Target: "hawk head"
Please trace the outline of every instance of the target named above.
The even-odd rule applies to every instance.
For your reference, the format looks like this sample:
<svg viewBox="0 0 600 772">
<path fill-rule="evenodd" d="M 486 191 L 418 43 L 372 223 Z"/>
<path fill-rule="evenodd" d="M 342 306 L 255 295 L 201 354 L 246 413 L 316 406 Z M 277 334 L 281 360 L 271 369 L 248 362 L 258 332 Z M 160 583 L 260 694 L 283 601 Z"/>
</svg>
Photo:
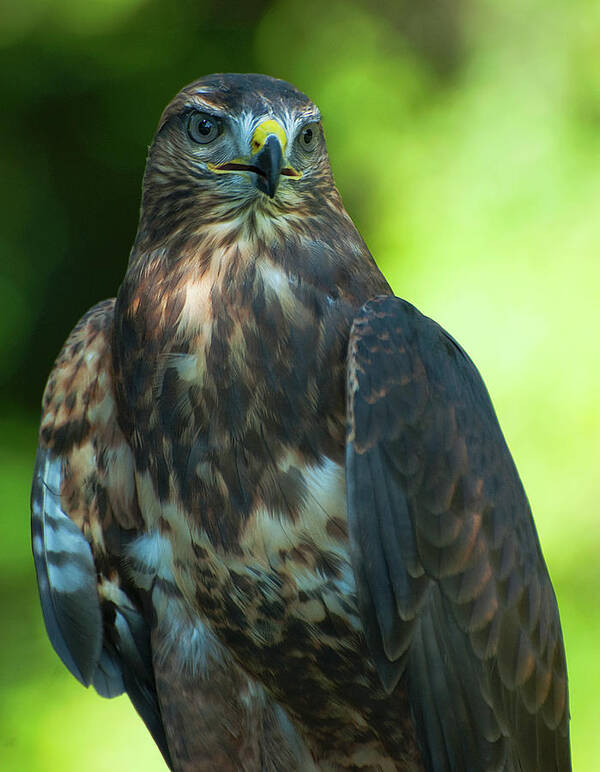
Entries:
<svg viewBox="0 0 600 772">
<path fill-rule="evenodd" d="M 193 218 L 194 225 L 232 221 L 246 213 L 258 212 L 276 217 L 283 214 L 308 215 L 323 207 L 323 201 L 339 200 L 333 181 L 318 109 L 310 99 L 290 84 L 264 75 L 248 74 L 219 74 L 201 78 L 180 91 L 163 112 L 149 155 L 144 184 L 142 218 L 155 233 L 157 226 L 164 218 L 172 232 L 174 224 Z"/>
</svg>

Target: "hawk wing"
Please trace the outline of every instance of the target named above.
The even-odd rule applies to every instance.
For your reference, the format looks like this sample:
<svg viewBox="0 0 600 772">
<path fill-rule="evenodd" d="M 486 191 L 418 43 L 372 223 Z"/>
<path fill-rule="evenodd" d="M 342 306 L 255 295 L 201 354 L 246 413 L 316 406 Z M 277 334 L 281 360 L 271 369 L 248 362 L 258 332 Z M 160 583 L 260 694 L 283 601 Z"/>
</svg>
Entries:
<svg viewBox="0 0 600 772">
<path fill-rule="evenodd" d="M 144 597 L 125 575 L 124 566 L 125 550 L 143 524 L 137 506 L 132 453 L 119 428 L 113 395 L 110 347 L 114 300 L 98 304 L 83 317 L 66 341 L 48 381 L 44 395 L 42 417 L 31 498 L 33 552 L 44 619 L 49 638 L 66 667 L 85 686 L 93 685 L 101 696 L 114 697 L 126 691 L 169 764 L 169 754 L 157 698 L 150 645 L 151 630 L 144 609 Z"/>
<path fill-rule="evenodd" d="M 350 338 L 347 375 L 348 425 L 346 465 L 349 531 L 361 613 L 370 650 L 385 687 L 391 691 L 402 676 L 406 679 L 415 722 L 428 769 L 437 771 L 467 769 L 569 770 L 570 766 L 566 666 L 557 603 L 540 548 L 528 501 L 480 375 L 466 353 L 445 331 L 406 302 L 391 296 L 369 300 L 354 321 Z"/>
<path fill-rule="evenodd" d="M 168 565 L 172 550 L 157 528 L 147 529 L 138 504 L 133 454 L 119 426 L 113 391 L 111 350 L 114 299 L 92 308 L 73 330 L 57 360 L 46 386 L 31 498 L 33 552 L 44 619 L 49 638 L 66 667 L 85 686 L 93 684 L 100 695 L 111 698 L 126 691 L 170 767 L 180 770 L 242 770 L 313 769 L 309 752 L 283 710 L 260 686 L 245 674 L 201 620 L 191 619 Z"/>
</svg>

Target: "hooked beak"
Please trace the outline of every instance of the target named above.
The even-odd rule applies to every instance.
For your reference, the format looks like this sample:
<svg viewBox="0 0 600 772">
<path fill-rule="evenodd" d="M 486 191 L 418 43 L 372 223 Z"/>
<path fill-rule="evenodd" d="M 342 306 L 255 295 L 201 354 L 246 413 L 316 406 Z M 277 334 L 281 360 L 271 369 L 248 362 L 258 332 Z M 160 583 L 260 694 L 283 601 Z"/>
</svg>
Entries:
<svg viewBox="0 0 600 772">
<path fill-rule="evenodd" d="M 259 174 L 257 174 L 255 183 L 259 190 L 267 194 L 270 198 L 274 197 L 278 186 L 283 165 L 283 151 L 278 137 L 271 133 L 266 139 L 262 148 L 254 158 L 254 165 L 259 170 Z"/>
<path fill-rule="evenodd" d="M 215 173 L 251 172 L 255 175 L 254 183 L 257 188 L 272 199 L 275 195 L 282 175 L 298 180 L 303 174 L 290 166 L 284 165 L 284 155 L 287 144 L 287 137 L 283 128 L 277 121 L 270 119 L 260 124 L 253 133 L 251 143 L 251 157 L 247 159 L 238 159 L 218 165 L 208 163 L 208 168 Z"/>
</svg>

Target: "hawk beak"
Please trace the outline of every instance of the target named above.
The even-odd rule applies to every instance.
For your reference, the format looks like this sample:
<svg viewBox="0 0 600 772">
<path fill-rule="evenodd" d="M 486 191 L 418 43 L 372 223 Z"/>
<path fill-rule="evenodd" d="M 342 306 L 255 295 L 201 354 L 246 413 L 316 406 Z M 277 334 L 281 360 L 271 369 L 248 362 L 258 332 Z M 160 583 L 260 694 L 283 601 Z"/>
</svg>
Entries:
<svg viewBox="0 0 600 772">
<path fill-rule="evenodd" d="M 253 157 L 253 164 L 258 171 L 255 181 L 256 187 L 271 198 L 275 195 L 281 175 L 296 179 L 301 177 L 302 173 L 290 166 L 284 166 L 284 156 L 287 145 L 287 136 L 283 127 L 275 120 L 269 119 L 258 125 L 253 133 L 251 141 L 251 153 Z"/>
<path fill-rule="evenodd" d="M 248 172 L 253 173 L 255 186 L 271 198 L 275 196 L 279 183 L 281 175 L 294 179 L 302 178 L 302 172 L 284 164 L 284 156 L 287 144 L 287 138 L 284 128 L 276 121 L 270 118 L 258 125 L 252 134 L 250 158 L 240 158 L 217 165 L 209 162 L 207 165 L 210 171 L 218 174 Z"/>
<path fill-rule="evenodd" d="M 257 174 L 255 178 L 256 187 L 271 198 L 275 195 L 278 186 L 283 165 L 283 151 L 279 138 L 275 135 L 271 133 L 266 139 L 262 147 L 254 158 L 254 165 L 262 174 Z"/>
</svg>

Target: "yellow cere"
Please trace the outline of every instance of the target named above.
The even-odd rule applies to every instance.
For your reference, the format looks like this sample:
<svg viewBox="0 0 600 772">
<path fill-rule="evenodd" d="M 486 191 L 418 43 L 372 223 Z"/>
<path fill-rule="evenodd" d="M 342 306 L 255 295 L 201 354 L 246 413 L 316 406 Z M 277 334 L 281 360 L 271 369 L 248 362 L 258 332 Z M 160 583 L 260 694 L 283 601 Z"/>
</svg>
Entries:
<svg viewBox="0 0 600 772">
<path fill-rule="evenodd" d="M 251 146 L 251 152 L 253 155 L 259 152 L 263 147 L 268 136 L 275 135 L 279 140 L 283 153 L 285 153 L 287 142 L 287 136 L 282 126 L 276 120 L 270 119 L 260 124 L 255 130 L 252 137 Z"/>
</svg>

